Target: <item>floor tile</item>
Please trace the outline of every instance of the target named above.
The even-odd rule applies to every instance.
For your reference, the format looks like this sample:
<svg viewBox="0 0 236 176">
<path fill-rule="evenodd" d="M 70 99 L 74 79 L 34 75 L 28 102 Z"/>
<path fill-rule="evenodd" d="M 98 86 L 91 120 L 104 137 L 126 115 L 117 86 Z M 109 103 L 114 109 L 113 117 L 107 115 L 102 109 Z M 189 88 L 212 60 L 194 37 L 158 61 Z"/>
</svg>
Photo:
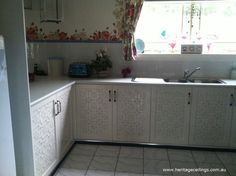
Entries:
<svg viewBox="0 0 236 176">
<path fill-rule="evenodd" d="M 147 174 L 154 174 L 167 175 L 171 175 L 171 172 L 164 171 L 164 169 L 170 169 L 170 164 L 168 160 L 146 160 L 145 158 L 144 163 L 144 173 Z"/>
<path fill-rule="evenodd" d="M 88 156 L 72 155 L 70 154 L 65 160 L 62 164 L 61 167 L 62 168 L 76 169 L 81 170 L 87 170 L 92 159 L 92 157 Z"/>
<path fill-rule="evenodd" d="M 80 170 L 70 169 L 64 168 L 60 168 L 56 173 L 54 176 L 85 176 L 86 172 L 86 170 Z"/>
<path fill-rule="evenodd" d="M 95 154 L 95 156 L 99 156 L 114 157 L 118 157 L 119 152 L 120 150 L 120 146 L 106 146 L 100 145 L 97 150 Z"/>
<path fill-rule="evenodd" d="M 192 155 L 190 150 L 180 150 L 168 149 L 169 160 L 170 159 L 172 161 L 187 161 L 194 162 Z"/>
<path fill-rule="evenodd" d="M 223 164 L 213 163 L 197 163 L 198 167 L 204 169 L 209 169 L 207 170 L 214 169 L 225 169 L 227 171 L 227 170 L 224 166 Z M 207 172 L 203 173 L 205 172 L 200 172 L 202 176 L 229 176 L 228 172 L 219 172 L 215 171 L 216 172 Z"/>
<path fill-rule="evenodd" d="M 154 174 L 144 174 L 144 176 L 165 176 L 167 175 Z"/>
<path fill-rule="evenodd" d="M 219 163 L 220 165 L 221 161 L 218 158 L 215 152 L 203 151 L 192 151 L 194 158 L 196 162 L 207 163 Z"/>
<path fill-rule="evenodd" d="M 85 175 L 88 176 L 114 176 L 114 172 L 108 171 L 104 171 L 92 170 L 88 170 L 87 174 Z"/>
<path fill-rule="evenodd" d="M 92 161 L 90 167 L 89 165 L 89 170 L 93 170 L 114 171 L 115 169 L 116 164 L 118 159 L 117 158 L 109 157 L 102 157 L 98 156 L 100 157 L 94 157 L 94 159 Z"/>
<path fill-rule="evenodd" d="M 120 155 L 119 155 L 120 157 L 131 158 L 141 158 L 139 159 L 143 158 L 143 148 L 141 147 L 121 147 L 120 151 Z"/>
<path fill-rule="evenodd" d="M 117 172 L 116 171 L 115 176 L 143 176 L 143 174 L 130 173 L 126 172 Z"/>
<path fill-rule="evenodd" d="M 187 161 L 189 162 L 177 161 L 171 161 L 171 167 L 173 170 L 173 175 L 176 176 L 200 176 L 200 173 L 193 171 L 189 170 L 192 169 L 196 169 L 199 167 L 194 163 L 196 162 Z"/>
<path fill-rule="evenodd" d="M 96 145 L 91 145 L 81 144 L 77 144 L 73 149 L 70 154 L 82 155 L 89 156 L 93 156 L 98 146 Z"/>
<path fill-rule="evenodd" d="M 143 173 L 143 159 L 127 158 L 119 158 L 117 165 L 116 171 L 119 172 L 124 172 L 139 173 Z"/>
<path fill-rule="evenodd" d="M 217 155 L 225 165 L 226 164 L 236 165 L 236 153 L 234 152 L 235 153 L 231 152 L 217 152 Z"/>
<path fill-rule="evenodd" d="M 168 160 L 167 149 L 151 148 L 144 148 L 144 159 L 151 159 L 164 160 Z"/>
<path fill-rule="evenodd" d="M 227 164 L 225 165 L 227 169 L 227 170 L 230 174 L 232 176 L 236 176 L 236 165 Z"/>
</svg>

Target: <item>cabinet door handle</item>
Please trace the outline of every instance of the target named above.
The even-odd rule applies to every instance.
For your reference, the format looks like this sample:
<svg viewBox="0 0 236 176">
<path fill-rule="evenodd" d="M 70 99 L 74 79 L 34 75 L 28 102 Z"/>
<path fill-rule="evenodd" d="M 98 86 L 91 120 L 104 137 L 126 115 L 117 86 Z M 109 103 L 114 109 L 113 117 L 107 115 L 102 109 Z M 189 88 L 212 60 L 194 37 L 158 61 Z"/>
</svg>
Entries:
<svg viewBox="0 0 236 176">
<path fill-rule="evenodd" d="M 191 103 L 191 93 L 189 91 L 188 96 L 188 105 L 192 104 Z"/>
<path fill-rule="evenodd" d="M 57 99 L 58 105 L 58 111 L 59 113 L 57 114 L 61 113 L 61 102 L 58 100 Z"/>
<path fill-rule="evenodd" d="M 118 91 L 114 90 L 114 102 L 118 101 L 117 100 L 117 92 Z"/>
<path fill-rule="evenodd" d="M 230 104 L 228 105 L 233 106 L 234 104 L 234 94 L 231 94 L 230 97 Z"/>
<path fill-rule="evenodd" d="M 55 101 L 53 102 L 54 106 L 54 116 L 57 116 L 59 114 L 58 109 L 58 105 L 57 101 Z"/>
<path fill-rule="evenodd" d="M 113 101 L 112 100 L 112 97 L 111 92 L 113 91 L 109 90 L 109 102 Z"/>
</svg>

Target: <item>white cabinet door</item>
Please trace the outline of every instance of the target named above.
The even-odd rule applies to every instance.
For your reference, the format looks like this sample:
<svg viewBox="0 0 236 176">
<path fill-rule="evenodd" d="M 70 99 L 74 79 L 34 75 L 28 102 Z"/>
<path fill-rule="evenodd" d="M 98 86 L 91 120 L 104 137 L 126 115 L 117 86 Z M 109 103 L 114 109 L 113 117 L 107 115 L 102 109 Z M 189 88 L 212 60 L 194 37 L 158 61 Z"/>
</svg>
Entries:
<svg viewBox="0 0 236 176">
<path fill-rule="evenodd" d="M 186 86 L 172 86 L 158 86 L 154 87 L 153 92 L 153 100 L 151 124 L 151 142 L 159 144 L 173 144 L 177 145 L 182 144 L 188 144 L 189 125 L 191 100 L 191 89 Z"/>
<path fill-rule="evenodd" d="M 77 101 L 77 114 L 75 115 L 76 123 L 76 139 L 90 139 L 110 141 L 112 140 L 112 86 L 106 85 L 77 85 L 76 97 Z"/>
<path fill-rule="evenodd" d="M 233 94 L 233 88 L 217 87 L 199 87 L 197 88 L 193 88 L 193 101 L 191 114 L 190 133 L 190 144 L 194 145 L 205 146 L 225 146 L 225 147 L 229 146 L 230 129 L 231 123 L 232 110 L 232 106 L 230 106 L 231 100 L 231 94 Z"/>
<path fill-rule="evenodd" d="M 49 175 L 50 171 L 51 172 L 55 165 L 57 161 L 56 145 L 55 126 L 54 119 L 53 102 L 53 98 L 55 97 L 51 97 L 47 99 L 42 101 L 35 105 L 31 108 L 32 119 L 31 124 L 32 122 L 32 132 L 33 144 L 34 164 L 34 168 L 35 176 Z"/>
<path fill-rule="evenodd" d="M 57 149 L 60 160 L 65 154 L 68 150 L 71 145 L 73 140 L 72 137 L 72 109 L 71 102 L 72 104 L 71 97 L 71 87 L 68 87 L 57 94 L 56 97 L 55 101 L 58 101 L 60 107 L 59 108 L 60 112 L 56 117 L 55 115 L 56 129 Z"/>
<path fill-rule="evenodd" d="M 236 148 L 236 88 L 234 91 L 233 97 L 231 94 L 231 97 L 233 101 L 233 110 L 232 117 L 231 132 L 231 138 L 230 147 Z"/>
<path fill-rule="evenodd" d="M 122 86 L 113 86 L 113 114 L 114 140 L 126 142 L 149 142 L 149 136 L 150 114 L 150 106 L 151 90 L 150 86 L 139 86 L 126 85 Z"/>
</svg>

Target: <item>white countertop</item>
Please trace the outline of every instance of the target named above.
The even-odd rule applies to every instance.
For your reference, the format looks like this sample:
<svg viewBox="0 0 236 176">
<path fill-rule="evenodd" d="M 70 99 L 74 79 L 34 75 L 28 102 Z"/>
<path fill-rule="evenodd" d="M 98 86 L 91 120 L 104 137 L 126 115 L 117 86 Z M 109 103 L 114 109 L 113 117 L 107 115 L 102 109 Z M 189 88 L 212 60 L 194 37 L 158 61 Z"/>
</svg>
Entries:
<svg viewBox="0 0 236 176">
<path fill-rule="evenodd" d="M 166 85 L 197 86 L 223 86 L 232 87 L 230 86 L 236 87 L 236 80 L 221 80 L 225 82 L 224 84 L 193 83 L 170 83 L 166 82 L 161 78 L 137 78 L 133 81 L 131 81 L 131 78 L 120 78 L 98 79 L 83 79 L 64 77 L 57 78 L 41 77 L 36 77 L 35 81 L 30 83 L 30 89 L 31 105 L 33 105 L 38 102 L 54 94 L 63 89 L 76 83 L 83 84 L 122 84 L 143 85 Z"/>
</svg>

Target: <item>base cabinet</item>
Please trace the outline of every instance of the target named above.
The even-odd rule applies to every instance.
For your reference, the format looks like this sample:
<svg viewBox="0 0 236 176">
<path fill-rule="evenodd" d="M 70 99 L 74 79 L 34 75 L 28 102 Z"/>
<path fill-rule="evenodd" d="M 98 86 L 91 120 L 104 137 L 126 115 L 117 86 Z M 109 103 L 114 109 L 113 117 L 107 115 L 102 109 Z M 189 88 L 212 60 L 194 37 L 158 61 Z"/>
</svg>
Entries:
<svg viewBox="0 0 236 176">
<path fill-rule="evenodd" d="M 200 88 L 193 88 L 193 99 L 191 115 L 190 132 L 189 144 L 197 146 L 212 146 L 225 147 L 229 147 L 230 143 L 230 133 L 232 116 L 233 106 L 233 99 L 234 91 L 232 88 L 218 87 L 204 87 Z"/>
<path fill-rule="evenodd" d="M 155 86 L 153 89 L 153 105 L 152 112 L 153 110 L 151 121 L 151 142 L 153 143 L 164 144 L 187 145 L 188 143 L 190 112 L 190 108 L 191 104 L 190 100 L 191 92 L 191 88 L 184 86 Z"/>
<path fill-rule="evenodd" d="M 234 97 L 233 108 L 232 118 L 231 131 L 230 146 L 230 147 L 235 148 L 236 148 L 236 98 L 235 100 L 236 96 L 235 98 L 236 94 L 236 88 L 234 91 L 234 95 L 233 99 Z"/>
<path fill-rule="evenodd" d="M 32 117 L 31 117 L 33 145 L 34 163 L 34 168 L 35 176 L 45 176 L 49 175 L 58 163 L 72 143 L 72 116 L 70 115 L 71 109 L 70 111 L 71 106 L 69 106 L 70 102 L 70 97 L 71 88 L 69 87 L 36 104 L 31 107 L 31 113 Z"/>
<path fill-rule="evenodd" d="M 89 139 L 109 141 L 136 142 L 148 142 L 149 140 L 150 99 L 151 92 L 149 87 L 141 86 L 122 86 L 100 85 L 77 85 L 77 104 L 76 131 L 76 139 Z"/>
</svg>

